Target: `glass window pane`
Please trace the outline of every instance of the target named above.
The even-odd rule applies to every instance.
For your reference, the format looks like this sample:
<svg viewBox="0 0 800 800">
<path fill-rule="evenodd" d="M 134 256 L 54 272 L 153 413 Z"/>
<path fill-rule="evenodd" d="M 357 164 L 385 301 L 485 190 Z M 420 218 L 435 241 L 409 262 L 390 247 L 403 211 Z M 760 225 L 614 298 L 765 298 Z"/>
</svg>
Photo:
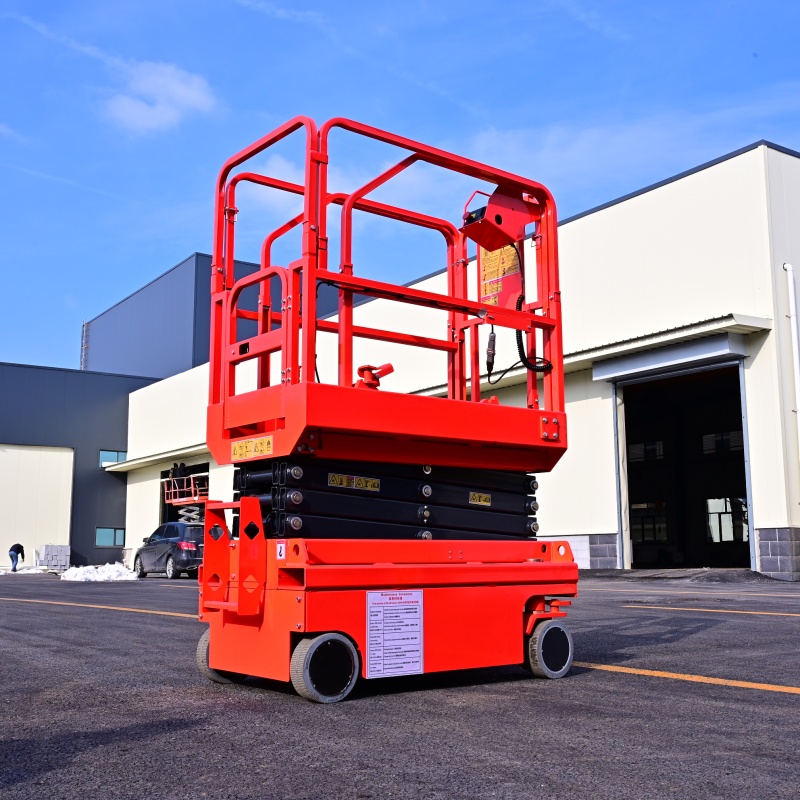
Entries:
<svg viewBox="0 0 800 800">
<path fill-rule="evenodd" d="M 710 434 L 702 435 L 702 450 L 705 455 L 722 454 L 728 453 L 732 451 L 739 451 L 743 450 L 743 431 L 739 430 Z"/>
<path fill-rule="evenodd" d="M 96 528 L 96 546 L 101 547 L 111 547 L 115 546 L 115 532 L 113 528 Z"/>
<path fill-rule="evenodd" d="M 715 543 L 748 541 L 749 533 L 746 498 L 710 498 L 706 500 L 707 512 L 708 540 Z"/>
<path fill-rule="evenodd" d="M 127 452 L 125 451 L 99 450 L 99 466 L 102 467 L 104 463 L 117 463 L 125 461 L 127 458 Z"/>
<path fill-rule="evenodd" d="M 628 446 L 628 456 L 629 462 L 637 462 L 644 461 L 645 457 L 645 445 L 641 442 L 636 444 L 632 444 Z"/>
<path fill-rule="evenodd" d="M 733 523 L 731 513 L 720 514 L 721 541 L 734 541 L 733 530 Z"/>
<path fill-rule="evenodd" d="M 123 547 L 125 543 L 125 529 L 115 529 L 115 545 L 119 547 Z"/>
</svg>

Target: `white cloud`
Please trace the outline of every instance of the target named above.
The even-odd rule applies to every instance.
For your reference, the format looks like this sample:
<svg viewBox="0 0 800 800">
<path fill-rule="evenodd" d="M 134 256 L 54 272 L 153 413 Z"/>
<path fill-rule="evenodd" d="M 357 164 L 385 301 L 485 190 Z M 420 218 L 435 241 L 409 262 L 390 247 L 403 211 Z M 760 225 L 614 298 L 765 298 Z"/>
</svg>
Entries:
<svg viewBox="0 0 800 800">
<path fill-rule="evenodd" d="M 123 83 L 122 91 L 113 92 L 104 103 L 104 113 L 113 121 L 130 132 L 139 134 L 168 129 L 177 126 L 189 113 L 209 113 L 218 104 L 213 91 L 204 77 L 187 71 L 172 63 L 125 59 L 105 52 L 97 47 L 79 42 L 60 34 L 31 18 L 15 14 L 7 14 L 11 18 L 64 47 L 100 62 Z"/>
<path fill-rule="evenodd" d="M 629 41 L 632 37 L 624 31 L 608 22 L 606 9 L 599 12 L 588 9 L 574 0 L 551 0 L 552 3 L 563 11 L 579 24 L 609 40 L 624 41 Z"/>
<path fill-rule="evenodd" d="M 343 36 L 337 31 L 333 22 L 318 12 L 287 9 L 267 0 L 233 0 L 237 5 L 262 14 L 276 20 L 308 25 L 315 28 L 333 45 L 336 50 L 362 62 L 367 70 L 384 72 L 392 77 L 447 101 L 453 105 L 473 115 L 486 115 L 484 111 L 476 104 L 464 101 L 462 97 L 428 78 L 420 79 L 413 72 L 393 66 L 391 62 L 385 58 L 377 60 L 366 56 L 356 47 L 347 41 L 347 35 Z M 354 38 L 351 31 L 349 39 Z"/>
<path fill-rule="evenodd" d="M 29 169 L 13 164 L 2 164 L 1 166 L 17 171 L 28 176 L 61 184 L 68 186 L 87 192 L 98 194 L 109 198 L 123 201 L 127 203 L 134 202 L 129 198 L 68 179 L 57 175 Z"/>
<path fill-rule="evenodd" d="M 314 25 L 317 27 L 325 27 L 325 18 L 319 13 L 312 11 L 299 11 L 292 9 L 288 9 L 271 2 L 264 0 L 233 0 L 239 5 L 259 12 L 280 20 Z"/>
<path fill-rule="evenodd" d="M 267 0 L 233 0 L 237 5 L 262 14 L 278 21 L 296 23 L 310 26 L 318 30 L 338 50 L 350 56 L 358 56 L 358 50 L 346 43 L 342 37 L 338 34 L 330 20 L 323 15 L 314 11 L 288 9 Z"/>
<path fill-rule="evenodd" d="M 22 142 L 25 141 L 25 137 L 24 137 L 13 129 L 12 127 L 4 123 L 0 122 L 0 136 Z"/>
<path fill-rule="evenodd" d="M 183 117 L 192 112 L 208 113 L 216 106 L 216 100 L 210 86 L 203 77 L 186 71 L 173 64 L 144 61 L 126 63 L 120 69 L 126 77 L 127 92 L 115 94 L 106 103 L 106 112 L 116 122 L 132 132 L 143 133 L 170 128 L 179 124 Z"/>
<path fill-rule="evenodd" d="M 252 215 L 248 213 L 249 209 L 255 209 L 261 219 L 261 212 L 266 211 L 276 226 L 287 221 L 303 210 L 303 199 L 298 195 L 274 189 L 258 186 L 248 182 L 238 184 L 236 203 L 242 212 L 241 220 L 252 219 Z M 279 154 L 272 154 L 261 159 L 256 159 L 244 167 L 247 171 L 292 183 L 304 185 L 304 171 L 301 165 Z"/>
<path fill-rule="evenodd" d="M 800 110 L 800 85 L 794 83 L 775 86 L 757 95 L 733 98 L 718 107 L 693 112 L 686 110 L 661 111 L 637 118 L 584 124 L 579 122 L 515 129 L 487 128 L 472 137 L 467 153 L 479 160 L 542 182 L 559 198 L 565 199 L 568 214 L 585 210 L 587 201 L 592 205 L 638 189 L 763 138 L 770 138 L 769 131 L 782 127 L 786 120 L 791 121 L 791 130 L 796 130 L 796 118 Z"/>
</svg>

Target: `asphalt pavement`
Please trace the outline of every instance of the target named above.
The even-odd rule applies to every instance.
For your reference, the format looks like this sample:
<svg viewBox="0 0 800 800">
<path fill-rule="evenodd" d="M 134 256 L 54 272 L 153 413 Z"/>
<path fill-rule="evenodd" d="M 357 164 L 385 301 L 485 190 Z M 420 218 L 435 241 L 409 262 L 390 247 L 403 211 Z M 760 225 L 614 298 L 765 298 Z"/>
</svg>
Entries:
<svg viewBox="0 0 800 800">
<path fill-rule="evenodd" d="M 196 621 L 197 584 L 189 579 L 169 581 L 156 577 L 120 584 L 67 583 L 52 576 L 0 575 L 0 670 L 3 686 L 0 714 L 0 797 L 7 800 L 51 798 L 278 798 L 292 800 L 327 798 L 532 798 L 576 800 L 688 798 L 800 798 L 800 766 L 795 746 L 800 738 L 800 586 L 744 573 L 698 572 L 583 576 L 568 619 L 576 645 L 576 667 L 561 681 L 536 680 L 516 667 L 360 682 L 349 699 L 337 705 L 316 705 L 299 698 L 288 685 L 250 679 L 243 685 L 219 686 L 198 675 L 194 647 L 204 627 Z M 469 637 L 469 620 L 453 617 L 454 632 Z"/>
</svg>

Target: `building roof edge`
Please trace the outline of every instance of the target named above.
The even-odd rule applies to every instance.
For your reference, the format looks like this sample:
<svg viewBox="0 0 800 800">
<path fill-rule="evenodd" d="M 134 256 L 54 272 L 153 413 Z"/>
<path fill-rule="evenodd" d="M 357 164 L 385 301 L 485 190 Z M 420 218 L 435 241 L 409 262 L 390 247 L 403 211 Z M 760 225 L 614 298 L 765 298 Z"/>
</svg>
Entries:
<svg viewBox="0 0 800 800">
<path fill-rule="evenodd" d="M 731 152 L 652 184 L 601 204 L 559 221 L 559 226 L 564 225 L 634 198 L 697 173 L 739 156 L 763 146 L 800 159 L 800 152 L 778 145 L 767 140 L 762 139 Z"/>
</svg>

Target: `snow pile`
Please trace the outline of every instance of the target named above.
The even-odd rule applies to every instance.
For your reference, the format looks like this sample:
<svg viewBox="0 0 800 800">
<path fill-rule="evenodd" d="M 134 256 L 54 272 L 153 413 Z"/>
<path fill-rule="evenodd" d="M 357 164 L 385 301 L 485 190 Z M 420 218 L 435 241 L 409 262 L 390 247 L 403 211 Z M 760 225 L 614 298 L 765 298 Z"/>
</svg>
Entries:
<svg viewBox="0 0 800 800">
<path fill-rule="evenodd" d="M 42 567 L 18 567 L 16 573 L 12 573 L 10 569 L 6 570 L 0 570 L 0 575 L 19 574 L 42 574 L 46 572 L 46 569 Z"/>
<path fill-rule="evenodd" d="M 98 566 L 92 566 L 72 567 L 68 569 L 60 576 L 62 580 L 84 582 L 106 582 L 138 580 L 137 576 L 120 563 L 115 563 Z"/>
</svg>

